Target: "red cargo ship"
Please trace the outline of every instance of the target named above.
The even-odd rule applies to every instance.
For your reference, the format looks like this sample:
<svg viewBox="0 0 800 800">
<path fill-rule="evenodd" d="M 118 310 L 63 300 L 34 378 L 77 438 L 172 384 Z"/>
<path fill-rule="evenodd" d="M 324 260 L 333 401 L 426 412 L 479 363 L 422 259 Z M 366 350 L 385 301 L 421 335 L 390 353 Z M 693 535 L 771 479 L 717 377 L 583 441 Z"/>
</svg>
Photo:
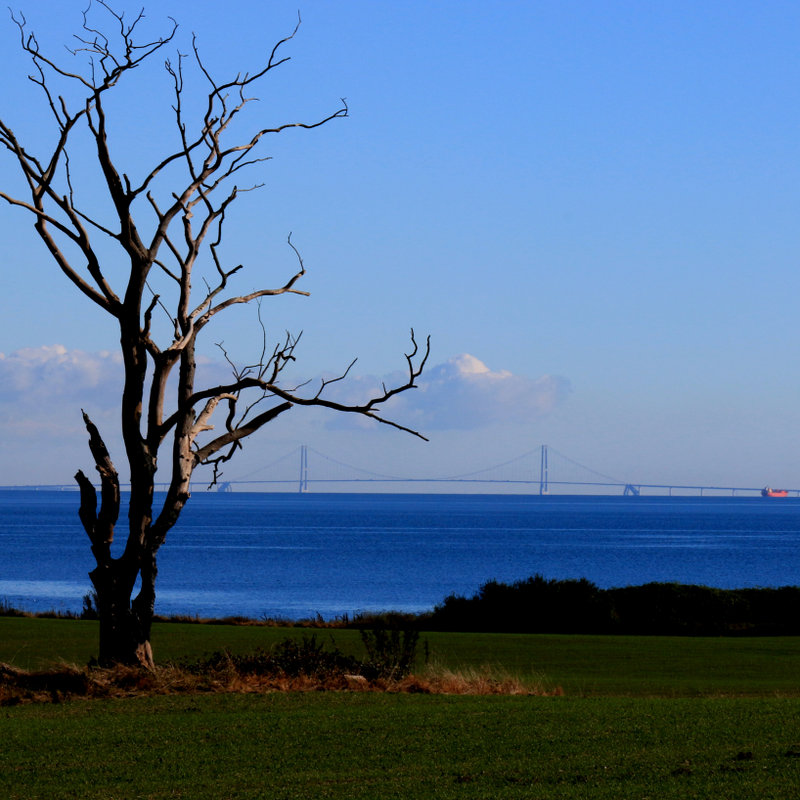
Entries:
<svg viewBox="0 0 800 800">
<path fill-rule="evenodd" d="M 763 497 L 788 497 L 788 491 L 781 489 L 773 489 L 769 487 L 765 487 L 761 492 Z"/>
</svg>

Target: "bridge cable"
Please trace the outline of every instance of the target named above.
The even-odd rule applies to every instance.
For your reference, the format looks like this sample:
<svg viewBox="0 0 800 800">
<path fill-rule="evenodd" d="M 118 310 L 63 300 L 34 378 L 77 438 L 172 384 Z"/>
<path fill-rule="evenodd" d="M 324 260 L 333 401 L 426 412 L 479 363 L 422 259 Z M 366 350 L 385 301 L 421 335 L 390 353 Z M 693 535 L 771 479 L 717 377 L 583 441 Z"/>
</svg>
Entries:
<svg viewBox="0 0 800 800">
<path fill-rule="evenodd" d="M 631 482 L 620 480 L 617 478 L 599 472 L 570 458 L 551 447 L 548 447 L 549 452 L 554 453 L 561 458 L 573 465 L 603 479 L 619 485 L 627 485 Z"/>
<path fill-rule="evenodd" d="M 351 469 L 357 472 L 374 477 L 402 481 L 411 479 L 394 475 L 379 473 L 363 468 L 358 467 L 338 460 L 322 453 L 309 446 L 308 451 L 313 453 L 317 456 L 339 466 Z"/>
<path fill-rule="evenodd" d="M 258 468 L 244 475 L 229 481 L 229 483 L 242 482 L 257 474 L 288 460 L 290 458 L 296 458 L 300 450 L 299 446 L 292 451 L 280 457 L 274 461 L 268 464 Z"/>
</svg>

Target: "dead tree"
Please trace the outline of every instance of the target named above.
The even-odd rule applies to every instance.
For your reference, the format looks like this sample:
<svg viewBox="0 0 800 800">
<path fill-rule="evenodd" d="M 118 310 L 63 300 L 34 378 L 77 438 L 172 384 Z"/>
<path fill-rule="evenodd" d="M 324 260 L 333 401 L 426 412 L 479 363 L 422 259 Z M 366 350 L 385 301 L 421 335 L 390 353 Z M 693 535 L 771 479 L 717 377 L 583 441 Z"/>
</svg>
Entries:
<svg viewBox="0 0 800 800">
<path fill-rule="evenodd" d="M 90 576 L 96 591 L 100 625 L 100 662 L 153 664 L 150 635 L 154 606 L 158 551 L 189 498 L 192 473 L 199 465 L 211 465 L 214 482 L 221 464 L 231 458 L 247 437 L 296 406 L 315 406 L 365 416 L 420 437 L 419 433 L 381 416 L 381 407 L 391 397 L 414 387 L 428 357 L 429 343 L 419 348 L 412 332 L 404 383 L 383 388 L 361 404 L 349 405 L 330 400 L 326 380 L 317 388 L 285 386 L 281 379 L 285 367 L 294 360 L 299 337 L 289 335 L 268 349 L 263 324 L 258 332 L 264 343 L 257 363 L 234 369 L 228 383 L 196 386 L 196 350 L 201 333 L 216 318 L 233 307 L 284 294 L 308 294 L 297 287 L 305 272 L 301 256 L 288 239 L 296 267 L 284 285 L 238 295 L 230 287 L 241 266 L 225 266 L 221 252 L 225 220 L 242 191 L 234 181 L 265 160 L 258 149 L 266 137 L 292 129 L 313 129 L 348 115 L 346 103 L 315 121 L 241 130 L 254 85 L 289 59 L 282 54 L 298 28 L 275 45 L 259 70 L 217 81 L 202 60 L 193 37 L 190 54 L 164 63 L 171 93 L 174 146 L 138 178 L 122 170 L 106 115 L 112 93 L 135 76 L 137 68 L 176 39 L 176 22 L 164 37 L 141 40 L 143 12 L 130 21 L 101 0 L 87 11 L 71 52 L 73 68 L 43 52 L 22 15 L 13 15 L 23 49 L 33 62 L 30 80 L 40 88 L 55 138 L 42 156 L 25 146 L 4 119 L 0 123 L 0 142 L 20 168 L 26 189 L 0 193 L 5 202 L 31 216 L 36 232 L 61 271 L 82 294 L 114 319 L 118 325 L 124 377 L 121 399 L 121 434 L 130 475 L 127 540 L 120 556 L 111 553 L 120 507 L 120 478 L 100 432 L 85 412 L 83 416 L 100 488 L 99 505 L 95 484 L 80 470 L 75 477 L 80 487 L 80 518 L 89 537 L 96 564 Z M 98 186 L 77 186 L 74 151 L 80 136 L 89 142 L 100 177 Z M 190 67 L 205 81 L 200 112 L 191 115 L 184 79 Z M 124 264 L 121 281 L 118 270 L 108 268 L 109 242 Z M 155 475 L 168 486 L 164 502 L 154 503 Z M 91 21 L 94 10 L 108 17 L 110 33 Z M 104 212 L 97 212 L 99 190 Z M 142 583 L 134 598 L 136 580 Z"/>
</svg>

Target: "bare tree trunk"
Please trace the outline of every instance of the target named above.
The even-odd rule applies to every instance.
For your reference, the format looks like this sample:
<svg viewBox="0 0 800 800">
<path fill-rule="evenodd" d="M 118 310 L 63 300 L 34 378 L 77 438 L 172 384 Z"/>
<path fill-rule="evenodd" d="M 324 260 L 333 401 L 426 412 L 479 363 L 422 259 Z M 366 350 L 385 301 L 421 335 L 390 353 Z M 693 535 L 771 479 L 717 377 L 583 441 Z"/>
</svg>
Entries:
<svg viewBox="0 0 800 800">
<path fill-rule="evenodd" d="M 150 641 L 155 599 L 155 584 L 157 573 L 156 552 L 146 552 L 143 556 L 140 568 L 141 585 L 139 593 L 131 603 L 130 633 L 133 640 L 135 662 L 150 669 L 154 666 L 152 649 Z"/>
<path fill-rule="evenodd" d="M 130 602 L 136 578 L 136 570 L 125 563 L 125 559 L 118 559 L 103 567 L 98 567 L 90 573 L 97 595 L 97 606 L 100 630 L 98 663 L 102 666 L 117 664 L 140 665 L 147 668 L 153 668 L 153 659 L 150 641 L 150 631 L 153 613 L 152 603 L 148 606 Z M 152 577 L 149 582 L 150 595 L 154 597 Z"/>
<path fill-rule="evenodd" d="M 75 476 L 81 491 L 80 518 L 92 544 L 92 550 L 97 566 L 89 575 L 96 591 L 100 633 L 98 662 L 105 667 L 114 663 L 135 664 L 153 668 L 153 661 L 150 634 L 154 610 L 156 567 L 155 551 L 147 552 L 144 545 L 152 507 L 152 491 L 132 492 L 128 519 L 130 532 L 136 531 L 136 535 L 129 535 L 124 553 L 118 558 L 112 557 L 111 548 L 120 506 L 120 496 L 118 476 L 99 431 L 84 412 L 84 421 L 90 437 L 89 444 L 101 482 L 101 506 L 97 508 L 97 491 L 81 470 Z M 141 591 L 132 603 L 131 598 L 138 576 L 141 576 Z M 152 475 L 148 483 L 152 488 Z"/>
</svg>

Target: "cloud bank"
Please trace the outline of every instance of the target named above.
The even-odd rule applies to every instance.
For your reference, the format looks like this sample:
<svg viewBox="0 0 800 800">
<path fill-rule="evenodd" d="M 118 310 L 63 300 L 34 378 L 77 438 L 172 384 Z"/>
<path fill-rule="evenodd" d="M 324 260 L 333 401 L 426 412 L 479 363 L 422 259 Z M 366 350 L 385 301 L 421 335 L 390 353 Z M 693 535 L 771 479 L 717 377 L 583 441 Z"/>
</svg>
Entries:
<svg viewBox="0 0 800 800">
<path fill-rule="evenodd" d="M 385 405 L 383 415 L 419 431 L 474 430 L 501 422 L 526 423 L 544 417 L 564 401 L 571 390 L 569 381 L 561 376 L 545 375 L 534 379 L 504 370 L 494 371 L 473 355 L 461 354 L 426 370 L 418 381 L 418 388 L 399 395 Z M 348 377 L 347 381 L 331 385 L 327 395 L 341 402 L 358 403 L 379 392 L 382 381 L 388 386 L 404 382 L 405 376 L 398 372 L 384 377 L 383 381 L 374 377 Z M 328 423 L 332 427 L 351 425 L 355 420 L 340 414 Z"/>
<path fill-rule="evenodd" d="M 7 355 L 0 352 L 0 398 L 6 401 L 12 398 L 27 403 L 26 398 L 59 400 L 85 397 L 88 392 L 100 392 L 104 397 L 109 396 L 121 378 L 121 355 L 105 351 L 91 353 L 79 350 L 69 350 L 61 344 L 34 348 L 23 348 Z"/>
<path fill-rule="evenodd" d="M 0 352 L 0 423 L 4 439 L 33 439 L 44 434 L 50 440 L 85 431 L 80 416 L 80 407 L 85 408 L 100 419 L 103 413 L 117 407 L 122 374 L 120 354 L 103 351 L 91 353 L 79 350 L 69 350 L 61 344 L 34 348 L 25 348 L 6 354 Z"/>
<path fill-rule="evenodd" d="M 393 411 L 409 412 L 414 419 L 413 424 L 422 426 L 430 430 L 462 430 L 475 429 L 499 422 L 530 422 L 547 415 L 563 401 L 570 391 L 569 381 L 563 377 L 546 375 L 534 379 L 517 375 L 505 370 L 493 371 L 480 360 L 469 354 L 461 354 L 431 368 L 419 380 L 419 388 L 401 396 Z"/>
<path fill-rule="evenodd" d="M 533 379 L 504 370 L 494 371 L 471 354 L 461 354 L 428 369 L 418 381 L 418 388 L 395 397 L 384 408 L 385 415 L 419 431 L 472 430 L 503 422 L 524 423 L 542 418 L 563 402 L 570 390 L 569 382 L 563 377 L 546 375 Z M 83 406 L 93 414 L 116 413 L 121 383 L 121 359 L 118 353 L 69 350 L 61 344 L 19 350 L 6 355 L 0 352 L 0 421 L 6 429 L 6 435 L 29 436 L 46 431 L 82 429 L 78 409 Z M 378 392 L 383 381 L 389 386 L 405 381 L 403 373 L 394 373 L 381 380 L 373 376 L 352 376 L 329 387 L 325 396 L 347 403 L 357 403 Z M 228 365 L 207 362 L 201 365 L 206 379 L 220 379 L 228 373 Z M 350 426 L 360 419 L 349 415 L 330 415 L 327 420 L 332 427 Z"/>
</svg>

